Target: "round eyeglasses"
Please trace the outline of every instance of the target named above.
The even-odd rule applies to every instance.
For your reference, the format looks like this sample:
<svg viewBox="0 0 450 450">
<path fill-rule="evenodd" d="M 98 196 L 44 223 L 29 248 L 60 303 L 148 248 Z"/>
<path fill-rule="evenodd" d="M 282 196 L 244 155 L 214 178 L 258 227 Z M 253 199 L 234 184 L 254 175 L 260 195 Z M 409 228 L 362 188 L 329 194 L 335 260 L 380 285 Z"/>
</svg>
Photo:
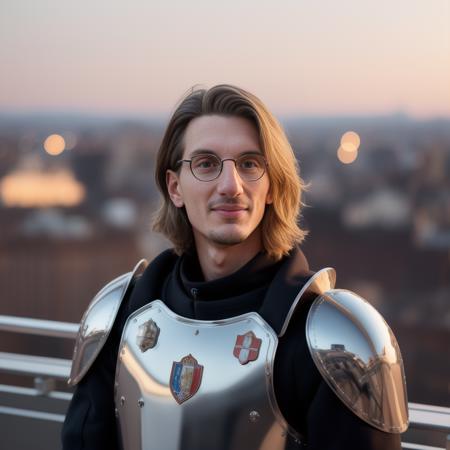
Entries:
<svg viewBox="0 0 450 450">
<path fill-rule="evenodd" d="M 220 159 L 219 157 L 213 154 L 201 154 L 193 156 L 191 159 L 184 159 L 177 161 L 177 165 L 184 162 L 189 163 L 191 172 L 195 178 L 201 181 L 212 181 L 219 177 L 222 171 L 224 161 L 233 161 L 240 178 L 244 181 L 258 181 L 264 174 L 267 167 L 267 163 L 263 155 L 259 154 L 244 154 L 235 159 L 231 158 Z"/>
</svg>

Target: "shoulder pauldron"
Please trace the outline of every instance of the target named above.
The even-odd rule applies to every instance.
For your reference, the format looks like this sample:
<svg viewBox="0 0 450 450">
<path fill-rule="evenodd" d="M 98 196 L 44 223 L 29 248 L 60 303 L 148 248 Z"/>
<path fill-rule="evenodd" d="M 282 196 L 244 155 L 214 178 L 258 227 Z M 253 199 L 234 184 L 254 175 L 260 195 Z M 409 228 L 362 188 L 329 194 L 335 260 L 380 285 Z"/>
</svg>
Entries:
<svg viewBox="0 0 450 450">
<path fill-rule="evenodd" d="M 310 308 L 306 326 L 306 333 L 309 349 L 316 366 L 327 383 L 345 405 L 364 421 L 385 432 L 400 433 L 406 430 L 408 425 L 408 407 L 403 362 L 397 341 L 392 331 L 383 318 L 368 302 L 351 291 L 336 289 L 332 289 L 316 297 Z"/>
<path fill-rule="evenodd" d="M 75 344 L 70 377 L 67 383 L 72 386 L 76 385 L 81 380 L 93 363 L 103 347 L 107 339 L 112 328 L 120 306 L 134 278 L 138 276 L 147 266 L 147 260 L 141 260 L 135 267 L 133 271 L 122 275 L 113 280 L 100 290 L 91 302 L 88 307 L 82 318 Z"/>
</svg>

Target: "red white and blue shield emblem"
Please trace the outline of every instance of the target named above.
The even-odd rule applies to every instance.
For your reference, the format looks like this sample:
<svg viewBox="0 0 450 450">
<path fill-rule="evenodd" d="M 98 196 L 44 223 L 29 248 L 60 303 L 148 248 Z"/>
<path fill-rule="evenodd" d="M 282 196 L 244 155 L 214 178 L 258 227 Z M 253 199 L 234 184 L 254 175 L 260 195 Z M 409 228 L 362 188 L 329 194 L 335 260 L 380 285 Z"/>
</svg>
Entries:
<svg viewBox="0 0 450 450">
<path fill-rule="evenodd" d="M 184 357 L 178 362 L 173 362 L 170 380 L 170 389 L 172 394 L 176 401 L 180 404 L 192 397 L 198 390 L 200 386 L 203 372 L 203 366 L 198 364 L 197 360 L 190 354 Z"/>
<path fill-rule="evenodd" d="M 235 346 L 233 351 L 233 355 L 238 358 L 239 362 L 243 365 L 247 364 L 248 362 L 256 360 L 258 357 L 261 344 L 262 340 L 256 337 L 252 330 L 242 335 L 238 335 L 236 341 Z"/>
</svg>

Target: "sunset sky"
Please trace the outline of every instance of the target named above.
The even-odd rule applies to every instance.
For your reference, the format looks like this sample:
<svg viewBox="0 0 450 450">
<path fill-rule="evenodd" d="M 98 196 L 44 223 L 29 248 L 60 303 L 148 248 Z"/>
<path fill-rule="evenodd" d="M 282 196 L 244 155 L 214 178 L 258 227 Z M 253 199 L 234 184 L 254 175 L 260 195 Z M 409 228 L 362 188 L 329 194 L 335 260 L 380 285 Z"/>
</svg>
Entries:
<svg viewBox="0 0 450 450">
<path fill-rule="evenodd" d="M 239 85 L 257 94 L 278 114 L 314 115 L 389 114 L 401 112 L 416 117 L 450 117 L 450 0 L 341 0 L 337 1 L 297 0 L 229 0 L 220 2 L 209 0 L 104 0 L 0 0 L 0 112 L 53 112 L 64 111 L 89 113 L 147 115 L 168 114 L 185 91 L 194 84 L 211 85 L 224 82 Z"/>
</svg>

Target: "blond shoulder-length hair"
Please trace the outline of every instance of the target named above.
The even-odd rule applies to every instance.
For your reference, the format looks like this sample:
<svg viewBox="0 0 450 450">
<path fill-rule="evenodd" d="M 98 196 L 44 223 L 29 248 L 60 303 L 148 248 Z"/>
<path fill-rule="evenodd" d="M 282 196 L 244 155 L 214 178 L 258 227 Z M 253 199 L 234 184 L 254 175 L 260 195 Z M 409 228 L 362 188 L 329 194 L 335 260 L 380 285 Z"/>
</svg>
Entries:
<svg viewBox="0 0 450 450">
<path fill-rule="evenodd" d="M 305 238 L 306 232 L 300 228 L 298 223 L 301 207 L 301 197 L 305 186 L 299 174 L 297 161 L 291 146 L 280 124 L 257 97 L 238 87 L 223 84 L 207 89 L 192 88 L 179 103 L 169 122 L 158 152 L 155 173 L 156 183 L 164 199 L 153 219 L 153 229 L 162 233 L 173 242 L 175 252 L 180 254 L 192 247 L 194 243 L 192 230 L 184 208 L 178 208 L 171 202 L 166 183 L 166 170 L 179 170 L 177 163 L 183 156 L 184 147 L 183 140 L 185 131 L 191 120 L 204 115 L 217 115 L 242 117 L 252 122 L 258 131 L 262 151 L 268 164 L 268 174 L 270 182 L 270 190 L 273 202 L 267 206 L 262 221 L 262 245 L 267 254 L 277 261 Z"/>
</svg>

